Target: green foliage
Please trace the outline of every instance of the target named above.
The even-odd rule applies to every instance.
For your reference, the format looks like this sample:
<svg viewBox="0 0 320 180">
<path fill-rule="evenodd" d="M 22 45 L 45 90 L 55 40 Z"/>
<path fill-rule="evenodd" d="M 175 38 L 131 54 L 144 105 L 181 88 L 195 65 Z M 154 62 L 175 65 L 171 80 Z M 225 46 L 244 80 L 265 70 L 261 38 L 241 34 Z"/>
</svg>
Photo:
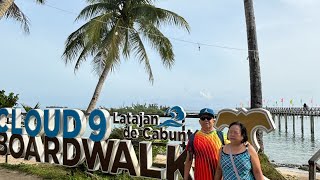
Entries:
<svg viewBox="0 0 320 180">
<path fill-rule="evenodd" d="M 9 93 L 8 97 L 6 94 L 5 96 L 5 92 L 6 91 L 2 90 L 0 92 L 0 108 L 11 107 L 15 106 L 16 104 L 17 106 L 17 102 L 19 99 L 18 94 L 15 95 L 13 92 Z"/>
<path fill-rule="evenodd" d="M 66 63 L 71 63 L 76 61 L 74 70 L 77 70 L 84 61 L 89 57 L 93 57 L 93 64 L 94 70 L 99 76 L 105 68 L 111 71 L 120 64 L 120 59 L 121 55 L 128 59 L 132 53 L 142 65 L 144 63 L 145 69 L 149 76 L 149 80 L 153 82 L 153 75 L 151 67 L 144 42 L 144 39 L 160 56 L 161 60 L 165 66 L 170 68 L 174 63 L 174 55 L 172 45 L 169 39 L 163 35 L 159 28 L 162 26 L 167 26 L 169 25 L 182 28 L 189 32 L 190 27 L 184 18 L 175 13 L 168 10 L 159 8 L 154 5 L 153 1 L 145 0 L 115 0 L 111 1 L 99 0 L 86 2 L 90 3 L 81 11 L 76 20 L 82 20 L 89 21 L 74 32 L 69 35 L 66 42 L 66 46 L 63 55 Z"/>
<path fill-rule="evenodd" d="M 160 28 L 168 25 L 181 28 L 189 32 L 190 28 L 186 20 L 177 14 L 168 10 L 156 7 L 153 3 L 156 1 L 146 0 L 90 0 L 85 8 L 81 11 L 76 20 L 84 20 L 86 23 L 69 35 L 66 41 L 65 49 L 62 55 L 67 65 L 75 62 L 74 71 L 77 71 L 83 62 L 92 57 L 93 71 L 99 76 L 99 80 L 92 98 L 86 112 L 91 112 L 95 107 L 105 80 L 109 73 L 115 70 L 121 63 L 121 58 L 128 59 L 133 56 L 140 64 L 144 65 L 145 70 L 149 77 L 149 81 L 153 83 L 154 79 L 150 61 L 145 44 L 148 43 L 149 46 L 159 54 L 161 62 L 165 67 L 170 68 L 174 65 L 174 54 L 172 45 L 169 39 L 161 32 Z"/>
<path fill-rule="evenodd" d="M 131 112 L 133 114 L 137 114 L 141 112 L 144 112 L 145 114 L 160 115 L 164 115 L 166 111 L 169 107 L 167 106 L 163 106 L 156 104 L 142 104 L 136 103 L 138 104 L 133 104 L 130 106 L 126 106 L 118 108 L 109 108 L 101 107 L 102 109 L 106 109 L 112 114 L 113 112 L 117 112 L 120 114 L 126 114 L 129 112 Z"/>
<path fill-rule="evenodd" d="M 28 18 L 21 10 L 15 2 L 13 1 L 11 5 L 6 9 L 4 14 L 4 18 L 9 19 L 14 19 L 12 20 L 19 22 L 21 26 L 26 34 L 29 34 L 30 30 L 29 25 L 30 27 L 30 22 Z M 36 3 L 41 4 L 45 3 L 44 2 L 44 0 L 36 0 Z M 1 3 L 0 5 L 0 10 L 3 10 L 4 6 L 1 6 Z M 0 19 L 2 18 L 1 16 Z"/>
<path fill-rule="evenodd" d="M 27 112 L 33 109 L 39 109 L 40 107 L 39 101 L 34 107 L 29 106 L 25 104 L 21 104 L 25 111 Z"/>
<path fill-rule="evenodd" d="M 286 180 L 282 175 L 282 174 L 277 171 L 274 166 L 274 165 L 271 164 L 268 158 L 265 154 L 259 152 L 259 157 L 261 165 L 262 170 L 264 175 L 271 180 Z"/>
</svg>

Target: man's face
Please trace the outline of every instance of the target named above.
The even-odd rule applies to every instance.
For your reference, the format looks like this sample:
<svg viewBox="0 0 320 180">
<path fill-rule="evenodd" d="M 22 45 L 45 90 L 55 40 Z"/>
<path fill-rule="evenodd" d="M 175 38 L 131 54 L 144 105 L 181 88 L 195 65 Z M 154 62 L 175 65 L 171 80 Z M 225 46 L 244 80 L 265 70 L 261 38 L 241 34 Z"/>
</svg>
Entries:
<svg viewBox="0 0 320 180">
<path fill-rule="evenodd" d="M 199 122 L 200 122 L 201 127 L 205 129 L 209 129 L 213 127 L 214 122 L 214 118 L 210 115 L 202 115 L 200 118 Z"/>
</svg>

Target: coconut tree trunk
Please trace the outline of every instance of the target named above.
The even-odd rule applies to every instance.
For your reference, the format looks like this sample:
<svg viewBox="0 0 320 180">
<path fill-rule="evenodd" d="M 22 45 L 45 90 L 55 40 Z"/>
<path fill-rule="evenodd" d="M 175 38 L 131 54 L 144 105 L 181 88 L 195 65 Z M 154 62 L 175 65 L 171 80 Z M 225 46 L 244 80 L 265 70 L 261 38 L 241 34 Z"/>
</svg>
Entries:
<svg viewBox="0 0 320 180">
<path fill-rule="evenodd" d="M 109 66 L 105 66 L 103 71 L 99 79 L 98 83 L 96 87 L 93 95 L 89 105 L 86 111 L 86 113 L 91 113 L 92 111 L 95 107 L 101 92 L 103 86 L 107 76 L 110 70 L 110 67 Z"/>
<path fill-rule="evenodd" d="M 260 68 L 259 57 L 257 40 L 256 29 L 254 11 L 253 4 L 253 0 L 244 0 L 245 13 L 247 30 L 248 51 L 249 57 L 250 80 L 250 84 L 251 104 L 251 108 L 261 108 L 262 106 L 262 92 L 261 77 Z M 260 146 L 260 151 L 262 152 L 264 151 L 263 140 L 263 133 L 260 129 L 257 132 L 257 139 Z"/>
<path fill-rule="evenodd" d="M 13 4 L 14 0 L 0 0 L 0 19 L 3 17 L 12 4 Z"/>
</svg>

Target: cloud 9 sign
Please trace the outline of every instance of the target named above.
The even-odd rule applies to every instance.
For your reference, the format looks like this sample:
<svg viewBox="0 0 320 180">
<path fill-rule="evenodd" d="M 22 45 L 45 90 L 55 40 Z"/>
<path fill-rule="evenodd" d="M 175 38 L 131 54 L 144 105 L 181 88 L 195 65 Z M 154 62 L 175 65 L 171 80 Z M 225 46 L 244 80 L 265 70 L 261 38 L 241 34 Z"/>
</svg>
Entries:
<svg viewBox="0 0 320 180">
<path fill-rule="evenodd" d="M 10 154 L 13 158 L 23 158 L 27 160 L 33 158 L 38 162 L 42 162 L 61 165 L 69 167 L 73 167 L 85 162 L 89 170 L 93 171 L 100 170 L 105 173 L 117 174 L 126 169 L 133 176 L 140 176 L 165 179 L 176 179 L 179 173 L 183 174 L 184 168 L 184 161 L 186 157 L 186 152 L 180 152 L 180 145 L 167 145 L 167 159 L 166 168 L 158 168 L 152 166 L 152 147 L 150 141 L 144 141 L 139 143 L 139 162 L 135 152 L 131 140 L 108 139 L 111 132 L 111 120 L 115 124 L 125 124 L 124 136 L 131 139 L 136 139 L 139 135 L 142 136 L 147 140 L 158 139 L 181 140 L 187 140 L 188 135 L 192 134 L 191 129 L 186 132 L 166 131 L 162 126 L 173 126 L 177 127 L 183 124 L 178 122 L 185 118 L 185 113 L 182 108 L 177 106 L 167 111 L 173 117 L 160 125 L 159 116 L 150 116 L 143 113 L 136 115 L 129 114 L 123 115 L 113 114 L 113 121 L 108 111 L 100 109 L 96 109 L 90 113 L 89 117 L 86 117 L 82 111 L 70 109 L 60 109 L 32 110 L 27 113 L 24 119 L 24 127 L 22 127 L 22 120 L 21 109 L 16 109 L 6 108 L 0 109 L 0 155 Z M 88 139 L 82 137 L 88 127 L 92 131 Z M 154 130 L 149 127 L 144 127 L 144 125 L 156 125 L 160 130 Z M 138 129 L 133 129 L 131 125 L 137 125 Z"/>
</svg>

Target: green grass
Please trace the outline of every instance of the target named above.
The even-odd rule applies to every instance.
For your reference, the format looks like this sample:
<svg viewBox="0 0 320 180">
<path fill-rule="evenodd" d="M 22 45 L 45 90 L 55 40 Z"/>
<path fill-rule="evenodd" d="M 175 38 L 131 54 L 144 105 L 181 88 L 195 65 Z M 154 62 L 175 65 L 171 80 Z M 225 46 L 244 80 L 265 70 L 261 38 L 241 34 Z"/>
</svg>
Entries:
<svg viewBox="0 0 320 180">
<path fill-rule="evenodd" d="M 26 164 L 18 164 L 16 165 L 1 163 L 0 166 L 7 169 L 19 171 L 38 176 L 45 179 L 87 179 L 86 175 L 84 173 L 75 171 L 73 176 L 77 178 L 70 178 L 72 173 L 70 168 L 65 168 L 65 167 L 47 164 L 32 164 L 34 165 Z"/>
<path fill-rule="evenodd" d="M 137 180 L 149 179 L 151 178 L 131 177 L 126 173 L 113 176 L 105 174 L 99 171 L 94 172 L 89 174 L 81 170 L 81 168 L 69 168 L 62 166 L 47 164 L 32 164 L 34 165 L 27 164 L 23 164 L 14 165 L 10 164 L 0 163 L 0 167 L 12 170 L 23 172 L 40 177 L 44 179 L 69 180 L 82 180 L 86 179 L 109 180 L 119 180 L 117 179 L 126 180 L 132 180 L 130 179 Z M 259 153 L 259 157 L 263 173 L 265 176 L 272 180 L 286 180 L 275 168 L 270 162 L 265 154 Z"/>
<path fill-rule="evenodd" d="M 280 173 L 276 170 L 274 165 L 271 164 L 268 158 L 265 154 L 261 153 L 259 153 L 259 157 L 261 165 L 262 170 L 264 175 L 271 180 L 286 180 L 281 173 Z"/>
<path fill-rule="evenodd" d="M 61 166 L 54 165 L 48 164 L 32 164 L 34 165 L 26 164 L 21 164 L 15 165 L 3 163 L 0 163 L 0 167 L 5 168 L 11 170 L 18 171 L 37 176 L 44 179 L 63 180 L 84 180 L 88 179 L 107 180 L 132 180 L 130 179 L 137 180 L 142 180 L 146 178 L 135 177 L 131 177 L 127 174 L 126 173 L 113 176 L 111 175 L 107 175 L 100 172 L 95 172 L 90 175 L 76 168 L 69 168 Z"/>
</svg>

